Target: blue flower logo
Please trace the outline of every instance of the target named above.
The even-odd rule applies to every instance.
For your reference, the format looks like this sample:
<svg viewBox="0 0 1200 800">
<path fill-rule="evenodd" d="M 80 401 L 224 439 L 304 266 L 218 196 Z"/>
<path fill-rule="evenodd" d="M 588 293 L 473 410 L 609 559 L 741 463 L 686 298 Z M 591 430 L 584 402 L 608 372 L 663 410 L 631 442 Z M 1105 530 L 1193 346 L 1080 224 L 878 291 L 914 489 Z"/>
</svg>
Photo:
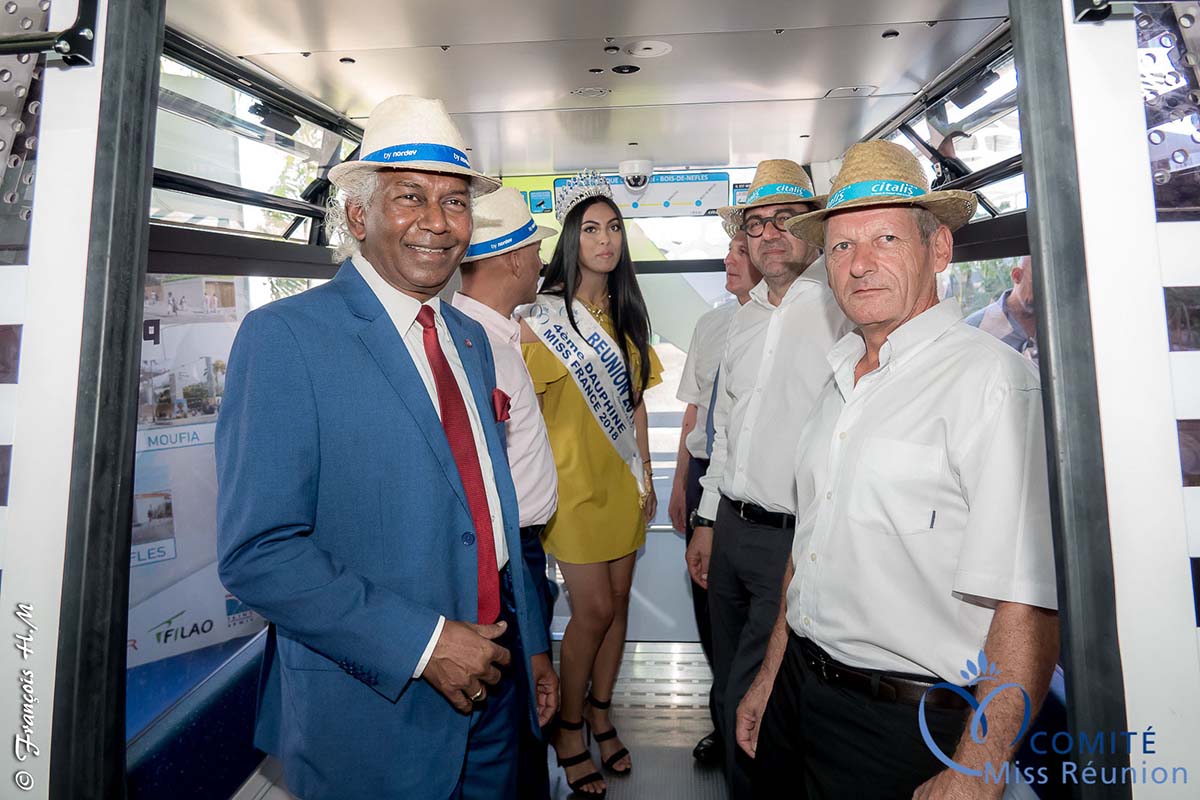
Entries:
<svg viewBox="0 0 1200 800">
<path fill-rule="evenodd" d="M 975 743 L 982 744 L 986 741 L 988 733 L 986 709 L 993 699 L 1006 690 L 1015 689 L 1020 692 L 1024 702 L 1024 710 L 1022 723 L 1010 746 L 1016 744 L 1028 729 L 1031 719 L 1032 704 L 1029 695 L 1019 683 L 1001 683 L 999 665 L 989 661 L 982 649 L 975 661 L 968 659 L 966 669 L 959 671 L 966 683 L 962 686 L 944 682 L 931 686 L 922 698 L 919 708 L 919 725 L 922 736 L 928 748 L 943 764 L 961 773 L 980 778 L 984 772 L 959 764 L 943 752 L 934 739 L 927 724 L 925 706 L 929 693 L 935 691 L 948 691 L 958 695 L 973 709 L 968 728 Z M 969 689 L 986 683 L 998 684 L 979 699 Z"/>
</svg>

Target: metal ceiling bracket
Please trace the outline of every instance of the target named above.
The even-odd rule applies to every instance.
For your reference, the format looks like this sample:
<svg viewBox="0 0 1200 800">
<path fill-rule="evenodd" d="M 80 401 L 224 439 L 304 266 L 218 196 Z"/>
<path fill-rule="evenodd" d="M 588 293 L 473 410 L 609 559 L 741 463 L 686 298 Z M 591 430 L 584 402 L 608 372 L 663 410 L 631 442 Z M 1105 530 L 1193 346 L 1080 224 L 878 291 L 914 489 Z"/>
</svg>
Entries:
<svg viewBox="0 0 1200 800">
<path fill-rule="evenodd" d="M 1098 23 L 1109 19 L 1133 16 L 1133 3 L 1126 0 L 1074 0 L 1074 18 L 1076 23 Z"/>
<path fill-rule="evenodd" d="M 78 0 L 77 18 L 71 27 L 59 32 L 52 31 L 28 34 L 18 34 L 0 37 L 0 56 L 49 52 L 57 55 L 65 66 L 93 66 L 95 59 L 95 34 L 98 10 L 98 0 Z"/>
</svg>

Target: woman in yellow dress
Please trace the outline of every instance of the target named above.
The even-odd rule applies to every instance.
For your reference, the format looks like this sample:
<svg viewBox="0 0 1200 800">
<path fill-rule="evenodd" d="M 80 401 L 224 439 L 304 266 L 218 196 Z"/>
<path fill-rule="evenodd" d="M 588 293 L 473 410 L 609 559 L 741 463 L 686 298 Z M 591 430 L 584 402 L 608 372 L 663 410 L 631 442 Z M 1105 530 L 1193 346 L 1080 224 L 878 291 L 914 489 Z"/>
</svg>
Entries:
<svg viewBox="0 0 1200 800">
<path fill-rule="evenodd" d="M 581 342 L 586 339 L 579 326 L 595 330 L 590 320 L 580 320 L 577 315 L 588 314 L 618 346 L 628 379 L 623 384 L 635 429 L 637 455 L 624 461 L 598 421 L 570 370 L 527 323 L 522 326 L 522 350 L 542 407 L 558 474 L 558 508 L 542 536 L 546 551 L 553 554 L 566 582 L 572 613 L 562 641 L 560 667 L 560 717 L 553 743 L 572 790 L 590 797 L 603 797 L 607 786 L 589 756 L 581 731 L 585 720 L 599 743 L 602 765 L 619 775 L 629 773 L 633 763 L 609 719 L 608 709 L 623 653 L 634 564 L 657 503 L 652 487 L 646 411 L 642 398 L 644 390 L 661 382 L 661 364 L 649 344 L 650 328 L 646 307 L 637 282 L 621 215 L 604 185 L 594 185 L 565 212 L 562 234 L 547 270 L 539 303 L 556 304 Z M 643 492 L 633 471 L 641 469 Z M 560 200 L 559 214 L 572 198 Z"/>
</svg>

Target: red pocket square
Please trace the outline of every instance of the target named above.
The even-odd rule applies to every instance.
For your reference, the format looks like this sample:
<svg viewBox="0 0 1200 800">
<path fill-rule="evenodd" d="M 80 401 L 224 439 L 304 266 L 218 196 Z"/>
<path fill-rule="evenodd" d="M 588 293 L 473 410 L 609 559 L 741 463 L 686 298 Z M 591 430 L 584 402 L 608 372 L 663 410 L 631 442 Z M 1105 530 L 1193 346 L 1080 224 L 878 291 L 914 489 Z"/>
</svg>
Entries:
<svg viewBox="0 0 1200 800">
<path fill-rule="evenodd" d="M 509 412 L 511 399 L 507 394 L 498 388 L 493 391 L 492 399 L 495 416 L 497 422 L 505 422 L 509 420 L 510 416 Z"/>
</svg>

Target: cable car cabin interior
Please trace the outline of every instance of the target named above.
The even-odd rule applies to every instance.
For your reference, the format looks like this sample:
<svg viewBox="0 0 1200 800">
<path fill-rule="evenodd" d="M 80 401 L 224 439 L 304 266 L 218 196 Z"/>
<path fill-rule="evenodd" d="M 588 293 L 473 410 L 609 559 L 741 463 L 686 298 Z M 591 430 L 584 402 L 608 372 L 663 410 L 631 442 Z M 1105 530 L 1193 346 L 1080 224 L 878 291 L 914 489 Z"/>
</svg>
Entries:
<svg viewBox="0 0 1200 800">
<path fill-rule="evenodd" d="M 969 198 L 970 213 L 948 239 L 934 305 L 1008 346 L 1036 396 L 1029 458 L 1007 464 L 994 454 L 986 482 L 1018 484 L 1032 470 L 1049 496 L 1029 574 L 1045 574 L 1060 615 L 1050 628 L 1015 628 L 1030 641 L 1052 630 L 1048 686 L 1024 694 L 1033 709 L 1007 762 L 1005 797 L 1189 797 L 1188 767 L 1200 781 L 1199 674 L 1200 492 L 1200 292 L 1194 257 L 1200 213 L 1200 39 L 1196 4 L 937 0 L 820 2 L 678 0 L 394 2 L 378 0 L 171 0 L 121 35 L 154 68 L 144 80 L 148 245 L 132 282 L 131 318 L 97 319 L 137 343 L 114 368 L 130 385 L 111 412 L 127 474 L 108 556 L 85 559 L 68 539 L 64 587 L 112 583 L 122 600 L 107 611 L 70 611 L 88 595 L 63 588 L 63 620 L 103 642 L 107 672 L 79 645 L 59 645 L 51 797 L 309 800 L 254 730 L 281 697 L 273 659 L 308 659 L 309 670 L 340 670 L 374 686 L 372 667 L 340 660 L 262 609 L 255 589 L 224 581 L 243 542 L 217 541 L 219 527 L 243 516 L 217 503 L 236 472 L 239 502 L 253 510 L 287 488 L 251 484 L 227 462 L 237 439 L 217 422 L 244 410 L 256 369 L 282 375 L 279 359 L 256 363 L 238 330 L 256 308 L 303 309 L 367 262 L 365 204 L 350 202 L 335 166 L 358 161 L 378 172 L 378 143 L 456 150 L 457 168 L 418 168 L 460 183 L 491 180 L 519 198 L 514 216 L 551 276 L 566 211 L 583 196 L 606 194 L 621 218 L 614 253 L 626 248 L 648 321 L 654 380 L 638 399 L 645 418 L 643 458 L 629 588 L 593 583 L 544 530 L 547 630 L 562 712 L 573 661 L 568 626 L 598 585 L 628 600 L 623 641 L 593 643 L 617 669 L 608 721 L 619 741 L 598 728 L 604 681 L 593 670 L 584 744 L 599 775 L 585 788 L 553 721 L 538 758 L 549 786 L 522 782 L 518 797 L 719 798 L 754 797 L 729 700 L 714 700 L 714 653 L 746 652 L 719 604 L 737 607 L 748 627 L 752 594 L 705 596 L 687 562 L 693 528 L 713 533 L 706 497 L 721 501 L 716 549 L 729 515 L 787 532 L 786 548 L 769 556 L 777 599 L 785 561 L 798 598 L 815 574 L 791 549 L 792 530 L 806 509 L 732 499 L 707 457 L 756 428 L 787 430 L 753 458 L 791 481 L 804 426 L 788 400 L 726 413 L 715 387 L 743 356 L 705 339 L 703 319 L 721 307 L 740 326 L 739 302 L 779 305 L 764 282 L 759 302 L 729 274 L 757 274 L 764 241 L 796 235 L 794 218 L 837 198 L 891 196 L 868 183 L 900 180 L 908 195 Z M 962 676 L 894 668 L 862 673 L 874 700 L 882 680 L 894 704 L 925 714 L 929 683 L 999 680 L 981 644 L 957 657 Z M 846 575 L 846 616 L 941 592 L 935 603 L 969 603 L 958 588 L 879 595 L 868 574 L 819 562 Z M 291 385 L 255 386 L 277 441 L 302 440 L 311 426 Z M 398 95 L 439 100 L 456 133 L 385 141 L 384 124 L 411 131 L 430 107 L 408 101 L 386 121 L 380 103 Z M 20 83 L 18 125 L 37 125 L 35 101 L 53 105 L 51 77 L 2 70 L 0 81 Z M 854 145 L 884 141 L 882 156 L 917 170 L 902 180 L 885 171 L 850 181 Z M 442 753 L 402 754 L 409 786 L 442 786 Z M 97 731 L 65 730 L 58 718 L 107 686 L 120 701 L 94 706 Z M 923 721 L 906 733 L 953 780 L 978 780 L 935 744 Z M 0 324 L 0 384 L 21 347 L 31 348 L 33 328 Z M 115 22 L 138 2 L 107 0 L 104 75 L 119 65 Z M 921 473 L 910 446 L 888 456 L 897 487 Z M 562 515 L 564 449 L 590 446 L 551 429 Z M 835 796 L 797 760 L 795 796 Z M 829 249 L 811 279 L 812 292 L 838 293 Z M 745 692 L 767 649 L 767 627 L 747 678 L 721 680 L 718 692 Z M 14 531 L 21 465 L 0 424 L 0 456 L 12 460 Z M 769 346 L 790 357 L 816 339 L 786 331 Z M 394 480 L 434 495 L 436 476 L 400 469 Z M 505 545 L 512 592 L 520 593 L 524 553 Z M 115 747 L 126 767 L 116 784 L 86 760 L 110 761 Z M 464 286 L 469 262 L 438 293 L 445 307 Z M 1080 779 L 1085 762 L 1122 776 L 1110 783 Z M 810 677 L 845 666 L 803 655 Z M 1020 603 L 976 597 L 988 614 Z M 7 505 L 8 461 L 0 465 L 0 506 Z M 335 773 L 313 796 L 338 798 Z M 434 404 L 449 385 L 425 376 Z M 792 365 L 767 359 L 757 380 Z M 371 723 L 349 721 L 358 738 L 372 739 Z M 521 349 L 536 347 L 539 333 L 526 324 Z M 1115 730 L 1125 749 L 1095 745 Z M 906 554 L 901 536 L 877 551 Z M 86 578 L 111 561 L 115 576 Z M 0 142 L 15 151 L 22 128 Z M 411 585 L 413 603 L 434 588 Z"/>
</svg>

